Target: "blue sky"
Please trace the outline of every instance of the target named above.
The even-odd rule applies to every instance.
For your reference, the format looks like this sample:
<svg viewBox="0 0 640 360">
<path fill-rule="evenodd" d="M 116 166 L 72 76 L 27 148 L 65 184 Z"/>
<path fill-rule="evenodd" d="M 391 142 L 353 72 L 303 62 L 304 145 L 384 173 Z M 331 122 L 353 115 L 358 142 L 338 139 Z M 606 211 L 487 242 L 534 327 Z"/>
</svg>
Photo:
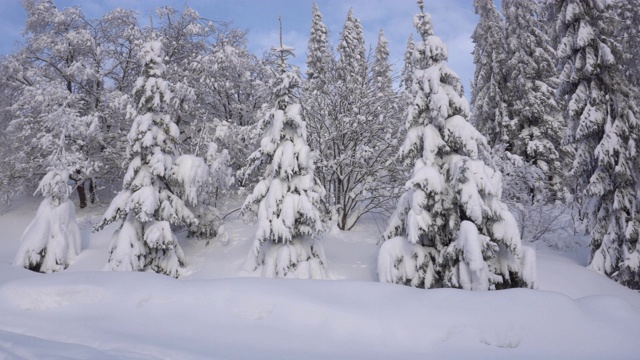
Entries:
<svg viewBox="0 0 640 360">
<path fill-rule="evenodd" d="M 83 0 L 53 0 L 59 8 L 79 5 L 87 17 L 96 18 L 117 7 L 139 10 L 144 24 L 154 8 L 167 5 L 179 9 L 187 5 L 199 12 L 204 17 L 212 20 L 231 21 L 235 27 L 249 31 L 249 49 L 258 55 L 278 44 L 278 15 L 282 15 L 284 43 L 296 48 L 297 59 L 293 61 L 302 67 L 305 60 L 305 53 L 310 29 L 313 0 L 115 0 L 91 1 Z M 379 30 L 383 29 L 390 43 L 391 61 L 398 70 L 402 67 L 403 57 L 409 35 L 414 32 L 412 20 L 418 9 L 415 0 L 316 0 L 329 29 L 332 44 L 337 44 L 349 8 L 353 8 L 354 14 L 362 22 L 368 47 L 375 47 Z M 432 14 L 436 34 L 444 40 L 449 49 L 449 64 L 462 78 L 468 97 L 473 71 L 472 55 L 473 45 L 470 38 L 478 19 L 474 12 L 471 0 L 426 0 L 426 11 Z M 19 0 L 0 0 L 2 11 L 0 15 L 0 54 L 10 53 L 15 43 L 21 40 L 26 14 Z"/>
</svg>

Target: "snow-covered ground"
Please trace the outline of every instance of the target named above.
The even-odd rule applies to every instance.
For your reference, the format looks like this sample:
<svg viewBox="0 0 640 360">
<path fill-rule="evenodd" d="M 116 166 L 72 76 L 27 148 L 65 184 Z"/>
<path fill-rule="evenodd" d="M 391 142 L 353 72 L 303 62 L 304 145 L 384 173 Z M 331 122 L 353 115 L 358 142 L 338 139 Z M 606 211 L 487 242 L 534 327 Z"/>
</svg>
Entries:
<svg viewBox="0 0 640 360">
<path fill-rule="evenodd" d="M 254 226 L 245 224 L 233 215 L 227 218 L 228 244 L 212 243 L 208 245 L 179 236 L 189 264 L 188 275 L 178 280 L 151 273 L 122 273 L 102 271 L 115 224 L 96 234 L 90 232 L 91 224 L 98 220 L 106 207 L 93 206 L 77 211 L 82 237 L 82 251 L 66 271 L 50 275 L 37 274 L 11 265 L 19 245 L 20 236 L 35 214 L 40 198 L 28 198 L 20 201 L 0 216 L 0 359 L 299 359 L 510 358 L 558 359 L 563 358 L 600 359 L 637 359 L 640 353 L 640 293 L 628 289 L 585 268 L 587 250 L 583 240 L 561 252 L 537 243 L 538 290 L 519 289 L 493 292 L 473 292 L 449 289 L 424 290 L 376 282 L 377 243 L 382 219 L 367 218 L 351 232 L 330 232 L 323 237 L 331 281 L 309 281 L 254 278 L 243 268 L 253 239 Z"/>
</svg>

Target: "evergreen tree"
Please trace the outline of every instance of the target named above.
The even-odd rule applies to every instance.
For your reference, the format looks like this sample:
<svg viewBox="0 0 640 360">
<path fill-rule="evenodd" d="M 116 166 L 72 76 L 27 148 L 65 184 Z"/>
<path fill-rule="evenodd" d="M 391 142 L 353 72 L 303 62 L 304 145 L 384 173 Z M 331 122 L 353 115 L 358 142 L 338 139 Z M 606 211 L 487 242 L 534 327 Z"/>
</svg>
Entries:
<svg viewBox="0 0 640 360">
<path fill-rule="evenodd" d="M 142 47 L 143 74 L 138 79 L 133 90 L 133 103 L 128 112 L 133 121 L 128 137 L 129 145 L 127 150 L 129 165 L 123 180 L 123 189 L 112 201 L 103 218 L 93 229 L 97 231 L 122 218 L 122 224 L 113 237 L 107 269 L 121 271 L 138 271 L 149 270 L 175 277 L 179 277 L 185 262 L 184 255 L 171 228 L 171 224 L 193 226 L 198 221 L 173 189 L 185 185 L 185 178 L 191 178 L 190 182 L 201 183 L 202 177 L 195 176 L 194 168 L 203 169 L 203 162 L 194 160 L 194 166 L 187 166 L 189 171 L 174 167 L 174 157 L 177 153 L 176 144 L 180 135 L 180 131 L 171 116 L 175 102 L 172 84 L 165 80 L 164 53 L 160 41 L 149 41 Z M 197 190 L 184 189 L 183 194 L 196 194 Z M 196 202 L 194 195 L 190 199 L 192 203 Z"/>
<path fill-rule="evenodd" d="M 569 121 L 568 141 L 575 146 L 575 157 L 570 175 L 577 190 L 576 196 L 582 205 L 582 216 L 586 219 L 591 239 L 591 251 L 590 268 L 608 276 L 631 288 L 640 289 L 640 252 L 638 240 L 640 229 L 640 204 L 638 198 L 640 158 L 637 154 L 638 134 L 640 134 L 639 114 L 632 89 L 624 77 L 620 63 L 621 53 L 616 43 L 612 41 L 616 19 L 606 2 L 599 0 L 565 0 L 558 2 L 558 32 L 561 39 L 557 53 L 561 70 L 559 94 L 569 101 L 566 116 Z"/>
<path fill-rule="evenodd" d="M 410 34 L 406 47 L 404 58 L 404 63 L 403 68 L 401 74 L 401 86 L 404 90 L 408 92 L 410 87 L 412 83 L 412 79 L 414 68 L 413 70 L 412 63 L 413 63 L 411 58 L 415 47 L 413 34 Z"/>
<path fill-rule="evenodd" d="M 338 64 L 338 72 L 339 80 L 344 84 L 352 84 L 355 88 L 363 85 L 366 81 L 367 71 L 368 67 L 367 63 L 364 33 L 360 20 L 353 15 L 352 9 L 350 9 L 344 24 L 340 41 L 337 48 L 340 58 Z"/>
<path fill-rule="evenodd" d="M 334 150 L 331 144 L 335 132 L 332 123 L 336 111 L 331 93 L 336 80 L 336 62 L 329 41 L 329 35 L 327 27 L 323 22 L 323 17 L 316 3 L 314 2 L 311 28 L 307 51 L 307 78 L 303 85 L 302 104 L 308 131 L 308 142 L 316 155 L 316 175 L 321 183 L 328 189 L 332 176 L 330 167 L 333 157 Z M 329 209 L 324 209 L 326 213 Z"/>
<path fill-rule="evenodd" d="M 380 98 L 393 98 L 392 70 L 389 61 L 389 54 L 388 41 L 384 36 L 382 28 L 379 33 L 378 40 L 375 50 L 375 58 L 371 69 L 372 75 L 372 84 L 375 90 L 376 96 Z"/>
<path fill-rule="evenodd" d="M 553 50 L 557 49 L 558 41 L 559 41 L 558 36 L 556 24 L 558 16 L 557 12 L 558 10 L 557 4 L 557 0 L 539 0 L 539 5 L 540 13 L 538 18 L 541 24 L 542 29 L 545 33 L 549 41 L 549 45 Z"/>
<path fill-rule="evenodd" d="M 503 0 L 503 8 L 506 24 L 505 31 L 507 55 L 507 60 L 505 69 L 510 79 L 505 84 L 507 106 L 508 124 L 503 134 L 509 152 L 522 158 L 526 164 L 534 167 L 534 171 L 540 174 L 531 186 L 543 201 L 548 197 L 554 198 L 562 189 L 562 164 L 560 160 L 561 137 L 564 131 L 564 125 L 555 100 L 555 67 L 554 62 L 555 52 L 550 46 L 550 40 L 541 28 L 538 3 L 532 1 Z"/>
<path fill-rule="evenodd" d="M 473 53 L 474 57 L 475 71 L 471 91 L 471 101 L 473 105 L 473 124 L 484 136 L 488 138 L 489 146 L 494 147 L 507 140 L 504 131 L 508 120 L 506 112 L 506 100 L 503 91 L 506 86 L 507 79 L 505 70 L 506 56 L 506 46 L 504 40 L 505 30 L 503 20 L 495 5 L 493 0 L 474 0 L 475 12 L 481 17 L 472 36 L 475 47 Z"/>
<path fill-rule="evenodd" d="M 258 216 L 258 229 L 248 264 L 252 271 L 258 271 L 265 277 L 325 278 L 325 262 L 323 249 L 317 237 L 321 230 L 320 214 L 318 208 L 323 192 L 322 188 L 315 185 L 314 170 L 314 156 L 307 143 L 306 125 L 302 117 L 300 104 L 296 102 L 295 90 L 300 84 L 299 74 L 288 69 L 286 58 L 292 54 L 292 49 L 281 44 L 280 48 L 274 49 L 278 57 L 277 70 L 278 75 L 273 86 L 274 105 L 265 115 L 260 124 L 264 132 L 259 149 L 252 154 L 249 160 L 255 168 L 266 165 L 263 176 L 243 205 L 242 212 L 247 217 Z"/>
<path fill-rule="evenodd" d="M 407 136 L 400 150 L 400 157 L 407 165 L 413 165 L 413 173 L 390 221 L 378 257 L 378 273 L 380 281 L 405 284 L 417 287 L 451 287 L 479 290 L 534 286 L 535 272 L 535 254 L 533 250 L 522 245 L 518 228 L 512 215 L 500 199 L 501 177 L 479 159 L 481 152 L 486 150 L 486 139 L 467 121 L 469 109 L 459 77 L 447 66 L 447 49 L 443 42 L 433 33 L 431 16 L 423 11 L 423 3 L 419 1 L 421 12 L 414 17 L 414 24 L 423 41 L 415 45 L 413 60 L 414 74 L 411 89 L 414 101 L 407 111 Z"/>
<path fill-rule="evenodd" d="M 619 20 L 615 35 L 622 49 L 625 49 L 621 63 L 624 68 L 624 74 L 629 83 L 640 89 L 640 0 L 627 0 L 625 1 L 618 1 L 614 2 L 616 13 Z"/>
<path fill-rule="evenodd" d="M 323 22 L 323 17 L 315 1 L 313 5 L 312 23 L 309 41 L 308 42 L 307 59 L 306 61 L 307 67 L 305 87 L 307 91 L 312 93 L 317 88 L 321 88 L 326 84 L 328 75 L 331 70 L 333 59 L 329 42 L 329 30 Z"/>
</svg>

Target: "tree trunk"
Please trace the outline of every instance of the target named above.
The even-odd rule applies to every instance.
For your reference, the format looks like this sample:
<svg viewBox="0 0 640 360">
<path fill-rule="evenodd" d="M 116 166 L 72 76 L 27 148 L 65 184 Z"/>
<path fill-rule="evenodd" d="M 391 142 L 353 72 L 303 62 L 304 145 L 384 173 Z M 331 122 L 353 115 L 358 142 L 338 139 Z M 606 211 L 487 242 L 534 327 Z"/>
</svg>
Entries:
<svg viewBox="0 0 640 360">
<path fill-rule="evenodd" d="M 86 195 L 84 185 L 84 180 L 77 185 L 77 191 L 79 196 L 80 204 L 80 208 L 82 208 L 86 207 L 87 203 L 86 199 Z"/>
<path fill-rule="evenodd" d="M 76 188 L 78 193 L 80 204 L 80 208 L 84 208 L 87 206 L 87 202 L 85 188 L 84 184 L 85 180 L 81 175 L 81 170 L 77 170 L 68 177 L 76 183 Z M 92 203 L 95 198 L 93 184 L 91 181 L 90 185 L 90 189 L 92 198 Z"/>
<path fill-rule="evenodd" d="M 90 200 L 92 204 L 94 204 L 96 200 L 96 190 L 94 184 L 93 178 L 90 178 L 89 181 L 89 186 Z"/>
</svg>

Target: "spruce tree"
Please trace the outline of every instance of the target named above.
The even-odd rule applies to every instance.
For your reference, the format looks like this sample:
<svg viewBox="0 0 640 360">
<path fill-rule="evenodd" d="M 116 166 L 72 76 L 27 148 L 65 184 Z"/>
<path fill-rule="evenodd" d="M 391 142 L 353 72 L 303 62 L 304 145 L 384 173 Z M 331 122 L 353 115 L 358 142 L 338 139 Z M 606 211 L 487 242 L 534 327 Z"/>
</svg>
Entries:
<svg viewBox="0 0 640 360">
<path fill-rule="evenodd" d="M 620 62 L 622 58 L 620 50 L 612 39 L 616 20 L 614 14 L 603 0 L 565 0 L 558 3 L 558 32 L 561 39 L 557 53 L 561 71 L 559 92 L 568 102 L 566 116 L 569 121 L 568 139 L 575 149 L 575 157 L 570 175 L 577 192 L 576 196 L 582 206 L 582 214 L 591 235 L 591 256 L 589 268 L 606 275 L 631 288 L 640 289 L 640 251 L 638 241 L 640 230 L 640 203 L 638 199 L 640 159 L 637 153 L 638 135 L 640 131 L 638 106 L 634 101 L 634 91 L 625 79 Z"/>
<path fill-rule="evenodd" d="M 556 26 L 558 14 L 557 0 L 539 0 L 539 9 L 540 13 L 538 18 L 541 24 L 542 28 L 546 35 L 549 40 L 549 44 L 554 50 L 557 49 L 558 42 L 559 40 Z"/>
<path fill-rule="evenodd" d="M 624 75 L 633 86 L 640 89 L 640 0 L 628 0 L 624 1 L 618 1 L 613 4 L 615 8 L 618 19 L 615 35 L 622 49 L 625 49 L 621 63 L 624 68 Z"/>
<path fill-rule="evenodd" d="M 261 121 L 260 125 L 264 132 L 259 149 L 252 154 L 249 160 L 254 165 L 254 169 L 266 165 L 262 177 L 242 206 L 242 213 L 247 217 L 258 217 L 258 229 L 248 263 L 250 270 L 258 272 L 265 277 L 312 278 L 316 279 L 325 278 L 325 262 L 323 249 L 317 238 L 321 231 L 321 222 L 318 208 L 323 192 L 322 188 L 315 184 L 314 171 L 314 155 L 308 145 L 306 125 L 302 117 L 301 106 L 296 100 L 295 90 L 301 83 L 296 71 L 289 70 L 286 59 L 292 52 L 292 48 L 282 45 L 281 41 L 281 46 L 273 50 L 278 58 L 276 71 L 278 75 L 273 85 L 274 104 Z"/>
<path fill-rule="evenodd" d="M 481 17 L 472 36 L 475 47 L 473 53 L 474 57 L 475 71 L 471 89 L 471 100 L 473 107 L 473 114 L 472 121 L 474 125 L 488 140 L 489 146 L 493 147 L 507 140 L 504 131 L 507 121 L 505 97 L 503 93 L 506 86 L 507 79 L 505 71 L 506 57 L 506 45 L 504 39 L 504 25 L 503 20 L 495 5 L 493 0 L 474 0 L 475 12 Z"/>
<path fill-rule="evenodd" d="M 507 149 L 512 155 L 516 155 L 523 159 L 525 164 L 534 167 L 533 173 L 541 174 L 530 185 L 532 191 L 544 200 L 548 198 L 554 199 L 562 189 L 562 165 L 560 152 L 562 135 L 564 131 L 564 124 L 555 100 L 555 65 L 554 61 L 555 50 L 550 47 L 550 40 L 542 30 L 538 4 L 533 1 L 504 0 L 502 4 L 505 17 L 506 59 L 505 69 L 509 80 L 504 84 L 507 106 L 508 125 L 503 134 Z"/>
<path fill-rule="evenodd" d="M 407 136 L 400 150 L 400 158 L 408 165 L 414 166 L 412 175 L 385 232 L 385 240 L 380 249 L 378 259 L 378 273 L 380 281 L 404 284 L 423 288 L 450 287 L 476 290 L 497 289 L 515 287 L 533 287 L 535 276 L 535 254 L 533 250 L 522 245 L 518 228 L 512 215 L 500 199 L 501 177 L 480 159 L 481 152 L 486 151 L 486 139 L 468 122 L 469 108 L 459 77 L 447 66 L 448 53 L 445 44 L 434 34 L 430 15 L 423 12 L 423 3 L 419 0 L 421 12 L 414 17 L 414 24 L 423 41 L 416 45 L 412 58 L 414 70 L 412 91 L 413 102 L 407 110 Z"/>
<path fill-rule="evenodd" d="M 329 169 L 333 156 L 334 150 L 330 143 L 335 133 L 332 123 L 336 110 L 332 103 L 331 91 L 336 78 L 336 64 L 329 41 L 329 35 L 327 27 L 323 22 L 323 17 L 316 3 L 313 6 L 312 22 L 307 51 L 307 78 L 303 85 L 302 100 L 303 111 L 308 131 L 308 142 L 316 155 L 316 175 L 324 186 L 330 183 L 332 175 Z"/>
<path fill-rule="evenodd" d="M 352 9 L 350 9 L 344 24 L 340 41 L 337 48 L 340 58 L 338 64 L 338 68 L 339 80 L 346 85 L 351 83 L 353 87 L 363 86 L 361 85 L 366 82 L 367 66 L 366 50 L 364 36 L 364 32 L 360 20 L 354 16 Z"/>
<path fill-rule="evenodd" d="M 322 87 L 326 84 L 332 61 L 331 48 L 329 44 L 329 30 L 323 22 L 323 17 L 315 1 L 313 5 L 312 23 L 310 37 L 308 43 L 307 58 L 306 62 L 307 66 L 305 88 L 310 92 Z"/>
<path fill-rule="evenodd" d="M 108 261 L 106 268 L 110 270 L 123 271 L 144 271 L 149 270 L 175 277 L 179 277 L 185 264 L 184 255 L 171 226 L 176 225 L 194 226 L 198 222 L 183 200 L 172 188 L 184 185 L 183 176 L 192 176 L 174 168 L 174 158 L 177 154 L 176 144 L 180 135 L 179 129 L 171 116 L 173 104 L 173 85 L 165 80 L 164 53 L 161 42 L 152 40 L 144 44 L 140 56 L 143 63 L 143 73 L 138 79 L 133 90 L 133 102 L 127 113 L 134 120 L 128 136 L 129 143 L 127 150 L 129 164 L 123 180 L 123 188 L 112 201 L 103 218 L 93 229 L 97 231 L 118 220 L 123 220 L 119 229 L 114 233 Z M 198 192 L 184 191 L 193 194 Z"/>
<path fill-rule="evenodd" d="M 384 36 L 383 30 L 381 29 L 378 36 L 378 41 L 375 50 L 375 58 L 371 69 L 372 77 L 372 85 L 374 88 L 376 97 L 383 98 L 392 98 L 393 96 L 392 70 L 389 61 L 389 56 L 390 54 L 388 46 L 388 41 Z"/>
<path fill-rule="evenodd" d="M 404 63 L 403 68 L 401 74 L 401 82 L 400 84 L 403 89 L 408 92 L 410 87 L 412 83 L 413 70 L 412 64 L 412 60 L 411 58 L 415 47 L 413 34 L 411 34 L 408 39 L 404 56 Z"/>
</svg>

